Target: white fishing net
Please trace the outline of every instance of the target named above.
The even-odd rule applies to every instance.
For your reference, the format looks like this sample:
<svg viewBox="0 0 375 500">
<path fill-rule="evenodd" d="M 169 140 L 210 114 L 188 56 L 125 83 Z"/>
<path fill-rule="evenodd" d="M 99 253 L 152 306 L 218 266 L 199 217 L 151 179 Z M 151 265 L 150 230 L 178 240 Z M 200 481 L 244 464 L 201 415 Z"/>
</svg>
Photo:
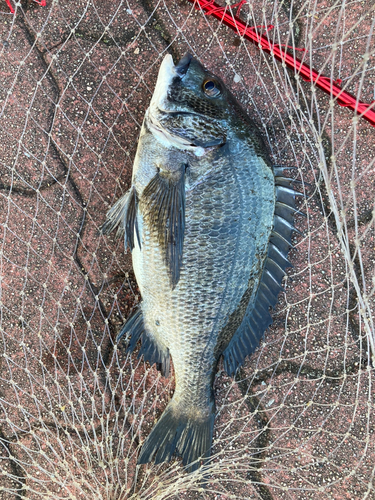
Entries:
<svg viewBox="0 0 375 500">
<path fill-rule="evenodd" d="M 375 128 L 300 77 L 214 18 L 206 15 L 186 0 L 47 0 L 45 7 L 31 0 L 19 2 L 0 0 L 0 30 L 0 223 L 1 337 L 0 354 L 0 498 L 5 500 L 36 499 L 259 499 L 264 500 L 375 499 L 374 374 L 375 238 Z M 294 267 L 288 271 L 270 330 L 234 380 L 226 375 L 221 361 L 215 381 L 217 411 L 212 458 L 204 469 L 187 475 L 178 459 L 166 464 L 135 466 L 140 447 L 173 394 L 175 377 L 166 378 L 113 340 L 140 297 L 128 255 L 124 253 L 123 241 L 98 233 L 107 210 L 130 185 L 132 164 L 143 116 L 151 97 L 162 58 L 170 52 L 177 61 L 187 50 L 222 78 L 262 129 L 276 165 L 297 166 L 287 174 L 301 180 L 306 199 L 298 203 L 308 217 L 296 216 L 296 225 L 304 235 L 296 235 L 291 257 Z M 334 80 L 342 78 L 342 87 L 369 104 L 375 97 L 375 1 L 250 1 L 241 8 L 240 16 L 251 26 L 275 25 L 267 34 L 274 43 L 291 46 L 290 52 Z"/>
</svg>

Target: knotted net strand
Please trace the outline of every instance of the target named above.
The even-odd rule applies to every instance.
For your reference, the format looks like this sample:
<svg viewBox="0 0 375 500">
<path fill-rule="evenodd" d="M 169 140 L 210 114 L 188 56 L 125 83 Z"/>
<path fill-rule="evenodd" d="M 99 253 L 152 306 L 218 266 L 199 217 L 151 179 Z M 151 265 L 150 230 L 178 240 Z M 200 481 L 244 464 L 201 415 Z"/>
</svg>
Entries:
<svg viewBox="0 0 375 500">
<path fill-rule="evenodd" d="M 48 0 L 44 6 L 32 1 L 12 2 L 14 15 L 3 0 L 1 8 L 0 157 L 1 298 L 0 307 L 0 497 L 5 500 L 36 499 L 258 499 L 263 500 L 374 499 L 375 446 L 374 431 L 374 294 L 375 290 L 374 231 L 375 140 L 372 126 L 247 41 L 185 0 Z M 187 50 L 213 72 L 221 76 L 262 130 L 275 164 L 298 167 L 286 174 L 301 181 L 306 198 L 298 203 L 308 218 L 296 215 L 296 225 L 304 235 L 296 235 L 290 257 L 295 268 L 289 269 L 273 316 L 274 321 L 257 350 L 232 379 L 226 375 L 220 362 L 215 381 L 217 411 L 212 458 L 204 469 L 187 475 L 178 459 L 166 464 L 135 466 L 140 447 L 173 394 L 175 378 L 166 379 L 135 354 L 125 354 L 125 344 L 115 345 L 116 334 L 140 298 L 128 254 L 124 254 L 123 241 L 101 236 L 99 230 L 108 209 L 130 186 L 132 165 L 143 116 L 151 98 L 160 63 L 167 52 L 177 61 Z M 375 97 L 374 1 L 250 1 L 241 8 L 240 17 L 251 26 L 274 26 L 267 36 L 331 79 L 342 79 L 341 86 L 369 104 Z"/>
</svg>

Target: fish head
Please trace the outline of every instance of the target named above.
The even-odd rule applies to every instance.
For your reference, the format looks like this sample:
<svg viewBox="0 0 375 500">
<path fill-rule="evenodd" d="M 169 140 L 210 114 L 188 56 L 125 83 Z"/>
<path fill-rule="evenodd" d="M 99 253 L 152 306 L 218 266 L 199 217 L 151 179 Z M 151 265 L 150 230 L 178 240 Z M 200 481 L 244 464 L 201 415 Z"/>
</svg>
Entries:
<svg viewBox="0 0 375 500">
<path fill-rule="evenodd" d="M 193 150 L 197 156 L 203 155 L 206 149 L 225 144 L 227 139 L 230 117 L 232 97 L 225 87 L 221 79 L 211 73 L 196 59 L 187 53 L 175 66 L 171 55 L 166 55 L 161 65 L 155 89 L 147 115 L 149 127 L 156 137 L 166 145 L 186 150 Z"/>
</svg>

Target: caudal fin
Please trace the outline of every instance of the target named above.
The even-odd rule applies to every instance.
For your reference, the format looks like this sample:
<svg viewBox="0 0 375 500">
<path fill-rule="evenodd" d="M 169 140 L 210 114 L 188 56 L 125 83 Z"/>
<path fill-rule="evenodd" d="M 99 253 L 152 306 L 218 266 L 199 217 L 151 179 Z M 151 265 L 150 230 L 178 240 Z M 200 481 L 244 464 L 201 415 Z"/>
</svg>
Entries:
<svg viewBox="0 0 375 500">
<path fill-rule="evenodd" d="M 194 411 L 187 411 L 182 404 L 175 404 L 173 400 L 169 404 L 157 423 L 153 428 L 143 445 L 138 460 L 138 464 L 149 463 L 154 457 L 156 464 L 166 461 L 170 461 L 173 455 L 181 456 L 183 461 L 184 466 L 188 466 L 188 471 L 192 472 L 200 467 L 200 463 L 199 459 L 207 459 L 211 453 L 211 449 L 215 411 L 213 398 L 206 412 Z"/>
</svg>

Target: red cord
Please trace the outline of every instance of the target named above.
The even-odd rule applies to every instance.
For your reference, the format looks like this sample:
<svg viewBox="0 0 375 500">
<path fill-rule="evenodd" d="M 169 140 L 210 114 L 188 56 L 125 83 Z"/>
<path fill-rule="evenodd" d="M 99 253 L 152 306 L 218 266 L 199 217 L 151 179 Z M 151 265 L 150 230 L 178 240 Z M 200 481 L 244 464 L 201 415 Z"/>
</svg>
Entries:
<svg viewBox="0 0 375 500">
<path fill-rule="evenodd" d="M 284 63 L 289 68 L 294 70 L 304 81 L 311 82 L 326 93 L 335 98 L 338 104 L 351 109 L 368 121 L 371 125 L 375 127 L 375 100 L 369 104 L 359 100 L 352 94 L 343 90 L 340 86 L 342 82 L 340 79 L 334 80 L 321 74 L 304 63 L 299 59 L 281 50 L 280 45 L 271 43 L 266 36 L 258 33 L 257 28 L 268 31 L 274 27 L 273 25 L 266 26 L 248 27 L 238 16 L 239 11 L 246 0 L 242 0 L 230 7 L 238 7 L 235 17 L 228 10 L 228 6 L 223 7 L 217 4 L 212 0 L 188 0 L 195 5 L 196 10 L 202 9 L 206 15 L 211 15 L 216 18 L 236 32 L 240 36 L 245 38 L 253 43 L 261 49 L 273 55 L 275 59 Z"/>
<path fill-rule="evenodd" d="M 13 7 L 12 6 L 10 2 L 10 0 L 5 0 L 12 14 L 15 12 Z"/>
<path fill-rule="evenodd" d="M 13 7 L 10 2 L 10 0 L 5 0 L 9 8 L 11 13 L 14 14 L 15 12 L 15 11 Z M 39 5 L 42 6 L 46 6 L 46 0 L 32 0 L 35 2 Z"/>
<path fill-rule="evenodd" d="M 334 80 L 321 74 L 297 58 L 281 50 L 281 45 L 271 43 L 267 37 L 257 32 L 257 27 L 267 31 L 273 28 L 273 25 L 266 26 L 248 27 L 238 16 L 242 6 L 247 0 L 242 0 L 231 7 L 237 7 L 237 12 L 235 16 L 229 13 L 227 6 L 223 7 L 215 3 L 214 0 L 188 0 L 195 5 L 196 9 L 202 9 L 206 15 L 211 15 L 216 18 L 236 32 L 240 35 L 253 43 L 263 50 L 273 55 L 275 59 L 279 60 L 302 77 L 303 81 L 312 82 L 319 88 L 331 96 L 336 98 L 337 103 L 341 106 L 350 108 L 366 120 L 375 128 L 375 100 L 369 104 L 359 100 L 352 94 L 344 90 L 340 87 L 342 80 L 338 79 Z M 38 4 L 42 6 L 46 6 L 46 0 L 33 0 Z M 5 0 L 12 14 L 15 12 L 9 0 Z M 294 49 L 297 50 L 307 50 L 305 49 Z"/>
</svg>

